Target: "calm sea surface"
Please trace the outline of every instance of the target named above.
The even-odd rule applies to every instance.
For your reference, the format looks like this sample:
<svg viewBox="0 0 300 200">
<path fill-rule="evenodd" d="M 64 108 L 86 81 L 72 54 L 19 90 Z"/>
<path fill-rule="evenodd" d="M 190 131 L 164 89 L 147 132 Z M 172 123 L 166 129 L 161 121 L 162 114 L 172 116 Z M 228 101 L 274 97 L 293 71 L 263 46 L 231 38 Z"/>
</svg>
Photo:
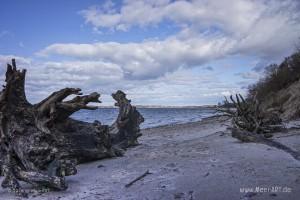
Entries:
<svg viewBox="0 0 300 200">
<path fill-rule="evenodd" d="M 199 121 L 204 118 L 215 115 L 216 111 L 211 108 L 138 108 L 139 112 L 144 116 L 145 122 L 141 126 L 141 128 L 147 128 L 171 124 L 178 124 L 182 123 Z M 112 108 L 101 108 L 92 111 L 90 110 L 81 110 L 72 115 L 72 118 L 88 122 L 94 122 L 92 121 L 97 120 L 104 124 L 111 125 L 117 117 L 118 113 L 118 109 Z"/>
</svg>

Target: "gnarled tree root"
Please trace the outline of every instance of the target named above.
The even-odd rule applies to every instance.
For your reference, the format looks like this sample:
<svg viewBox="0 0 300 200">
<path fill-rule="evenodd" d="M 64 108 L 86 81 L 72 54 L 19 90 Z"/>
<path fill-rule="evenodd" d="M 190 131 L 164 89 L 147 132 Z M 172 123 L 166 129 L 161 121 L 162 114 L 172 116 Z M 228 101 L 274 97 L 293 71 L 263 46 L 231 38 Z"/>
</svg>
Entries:
<svg viewBox="0 0 300 200">
<path fill-rule="evenodd" d="M 120 106 L 120 112 L 117 121 L 119 131 L 111 133 L 108 125 L 102 125 L 97 121 L 90 123 L 78 121 L 70 118 L 73 113 L 81 109 L 85 109 L 94 110 L 98 107 L 87 105 L 91 102 L 96 103 L 100 103 L 100 94 L 95 92 L 88 95 L 82 95 L 80 88 L 66 88 L 53 93 L 38 104 L 32 105 L 27 101 L 25 93 L 25 80 L 26 70 L 17 70 L 16 63 L 13 58 L 12 64 L 8 64 L 5 80 L 6 84 L 0 94 L 0 166 L 2 173 L 5 177 L 1 187 L 7 188 L 19 195 L 26 196 L 19 181 L 23 181 L 31 184 L 37 187 L 47 187 L 54 190 L 64 190 L 68 187 L 65 181 L 65 176 L 77 174 L 76 164 L 116 156 L 120 156 L 124 153 L 120 148 L 120 143 L 125 148 L 137 143 L 137 138 L 140 134 L 139 124 L 144 120 L 133 105 L 132 107 L 130 102 L 123 99 L 116 98 Z M 65 101 L 70 95 L 76 95 L 73 99 Z"/>
</svg>

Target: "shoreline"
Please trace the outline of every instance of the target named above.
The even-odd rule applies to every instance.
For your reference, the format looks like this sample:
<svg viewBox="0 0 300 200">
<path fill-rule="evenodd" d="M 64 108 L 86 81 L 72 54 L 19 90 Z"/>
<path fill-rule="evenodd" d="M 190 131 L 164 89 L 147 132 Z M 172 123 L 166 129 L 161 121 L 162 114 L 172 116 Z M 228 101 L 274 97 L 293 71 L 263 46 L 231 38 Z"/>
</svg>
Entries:
<svg viewBox="0 0 300 200">
<path fill-rule="evenodd" d="M 173 127 L 178 125 L 178 126 L 182 125 L 195 124 L 199 123 L 203 121 L 212 119 L 221 117 L 224 115 L 212 115 L 214 116 L 205 117 L 196 121 L 185 122 L 179 123 L 181 122 L 177 123 L 174 123 L 162 125 L 153 126 L 153 127 L 142 128 L 141 131 L 146 130 L 152 129 L 161 128 Z"/>
<path fill-rule="evenodd" d="M 126 200 L 146 199 L 150 200 L 159 199 L 167 200 L 180 199 L 209 199 L 288 199 L 297 200 L 300 195 L 300 162 L 287 153 L 274 147 L 255 143 L 242 143 L 231 136 L 227 128 L 229 124 L 228 118 L 224 116 L 212 116 L 196 122 L 142 129 L 143 134 L 139 139 L 140 145 L 127 150 L 124 156 L 111 159 L 106 159 L 84 164 L 78 165 L 78 175 L 66 177 L 69 187 L 67 191 L 61 192 L 52 191 L 47 193 L 30 195 L 29 199 L 50 200 L 85 200 L 108 199 L 115 200 L 119 199 Z M 278 133 L 273 139 L 300 151 L 300 134 L 289 136 L 284 133 Z M 291 192 L 241 192 L 240 188 L 252 188 L 259 187 L 266 188 L 276 186 L 291 188 Z M 8 200 L 17 198 L 5 190 L 0 189 L 0 197 Z M 127 187 L 130 182 L 145 173 L 148 169 L 151 173 Z M 291 130 L 288 134 L 295 134 L 298 130 Z"/>
<path fill-rule="evenodd" d="M 199 110 L 197 111 L 191 111 L 189 115 L 189 113 L 182 112 L 185 116 L 181 116 L 181 112 L 182 111 L 173 113 L 174 112 L 164 114 L 161 112 L 155 113 L 150 110 L 161 110 L 161 108 L 142 108 L 147 111 L 141 112 L 145 118 L 146 116 L 146 121 L 140 125 L 141 130 L 146 129 L 164 126 L 173 126 L 177 124 L 182 124 L 189 123 L 198 122 L 208 117 L 209 117 L 221 114 L 213 108 L 209 108 L 208 107 L 209 111 L 203 110 L 203 108 L 196 108 L 191 110 Z M 115 112 L 100 112 L 95 114 L 91 111 L 79 111 L 70 117 L 76 120 L 92 123 L 96 120 L 100 120 L 103 125 L 110 125 L 114 122 L 117 117 L 117 109 L 115 109 Z M 165 108 L 167 109 L 176 110 L 181 110 L 185 112 L 186 108 Z M 111 110 L 111 108 L 103 108 L 105 109 Z M 155 117 L 152 115 L 158 115 Z"/>
</svg>

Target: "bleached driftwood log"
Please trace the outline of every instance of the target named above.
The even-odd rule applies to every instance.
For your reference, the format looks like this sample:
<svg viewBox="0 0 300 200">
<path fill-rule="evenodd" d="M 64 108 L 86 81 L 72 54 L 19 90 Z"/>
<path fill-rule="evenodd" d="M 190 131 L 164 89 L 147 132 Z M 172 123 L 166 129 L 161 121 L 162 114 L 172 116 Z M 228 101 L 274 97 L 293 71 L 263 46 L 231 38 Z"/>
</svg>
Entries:
<svg viewBox="0 0 300 200">
<path fill-rule="evenodd" d="M 14 58 L 11 64 L 7 65 L 6 79 L 5 80 L 6 84 L 0 94 L 0 165 L 2 173 L 5 177 L 1 187 L 7 188 L 19 195 L 26 196 L 26 192 L 21 188 L 20 181 L 24 181 L 38 187 L 45 187 L 58 190 L 64 190 L 68 187 L 65 181 L 65 176 L 76 174 L 76 164 L 99 159 L 121 155 L 122 151 L 118 149 L 118 145 L 124 141 L 130 145 L 127 141 L 132 141 L 136 132 L 132 135 L 128 131 L 133 130 L 126 128 L 126 137 L 120 136 L 122 132 L 113 134 L 113 138 L 109 132 L 109 126 L 103 125 L 99 122 L 89 123 L 79 121 L 69 118 L 73 113 L 81 109 L 97 109 L 97 107 L 87 105 L 91 102 L 100 103 L 99 98 L 101 94 L 93 93 L 89 95 L 81 96 L 80 89 L 76 88 L 66 88 L 53 93 L 49 97 L 37 104 L 33 105 L 27 101 L 25 93 L 25 80 L 26 70 L 17 70 Z M 76 95 L 72 100 L 64 101 L 69 95 Z M 129 121 L 125 127 L 137 127 L 131 125 Z"/>
</svg>

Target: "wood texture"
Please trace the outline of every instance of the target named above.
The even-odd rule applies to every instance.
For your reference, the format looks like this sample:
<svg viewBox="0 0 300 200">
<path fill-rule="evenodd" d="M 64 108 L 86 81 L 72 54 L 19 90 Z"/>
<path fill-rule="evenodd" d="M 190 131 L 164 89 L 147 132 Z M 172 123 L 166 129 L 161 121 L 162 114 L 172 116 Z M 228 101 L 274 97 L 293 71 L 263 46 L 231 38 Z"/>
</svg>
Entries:
<svg viewBox="0 0 300 200">
<path fill-rule="evenodd" d="M 139 126 L 144 120 L 140 113 L 131 105 L 124 92 L 120 91 L 112 95 L 116 100 L 120 110 L 119 116 L 116 121 L 117 127 L 117 131 L 110 133 L 111 128 L 107 125 L 103 125 L 98 121 L 90 123 L 75 120 L 70 118 L 73 113 L 81 109 L 95 110 L 98 107 L 87 105 L 91 102 L 96 103 L 100 103 L 100 94 L 95 92 L 88 95 L 82 95 L 80 88 L 66 88 L 55 92 L 38 104 L 32 105 L 27 101 L 25 93 L 25 80 L 26 70 L 18 70 L 14 58 L 11 64 L 7 65 L 6 79 L 5 80 L 6 84 L 0 94 L 0 158 L 1 174 L 5 177 L 1 187 L 7 188 L 19 195 L 24 196 L 28 195 L 22 190 L 20 181 L 24 181 L 38 187 L 47 187 L 51 189 L 62 190 L 68 189 L 65 180 L 65 176 L 73 175 L 77 173 L 76 164 L 110 157 L 121 156 L 125 148 L 137 144 L 137 137 L 141 135 Z M 64 100 L 71 95 L 76 95 L 73 99 L 66 101 Z"/>
</svg>

